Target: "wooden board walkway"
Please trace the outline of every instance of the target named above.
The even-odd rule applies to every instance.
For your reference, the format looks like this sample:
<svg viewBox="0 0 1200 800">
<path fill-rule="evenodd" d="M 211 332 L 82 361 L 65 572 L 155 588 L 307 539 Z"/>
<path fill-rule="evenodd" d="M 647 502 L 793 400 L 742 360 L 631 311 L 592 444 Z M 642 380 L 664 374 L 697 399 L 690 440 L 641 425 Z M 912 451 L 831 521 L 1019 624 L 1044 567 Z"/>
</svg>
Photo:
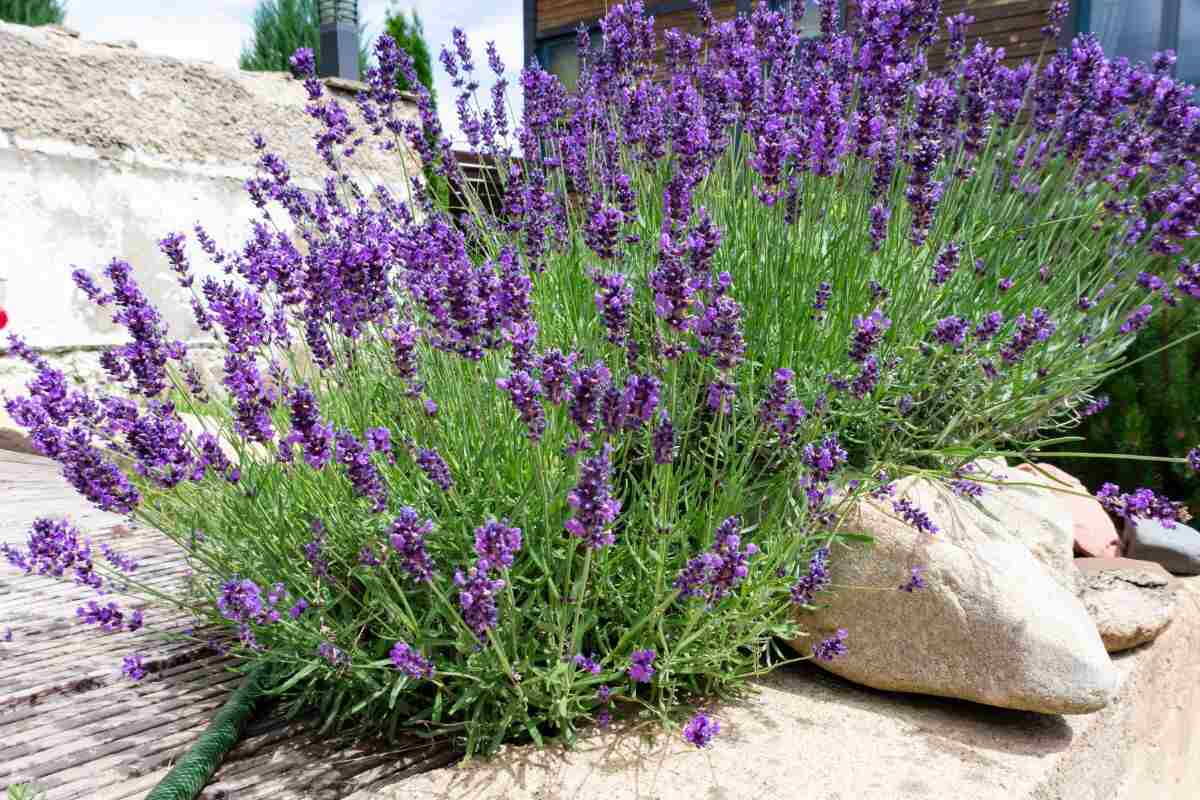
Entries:
<svg viewBox="0 0 1200 800">
<path fill-rule="evenodd" d="M 131 800 L 143 798 L 202 731 L 240 680 L 230 660 L 192 641 L 162 641 L 161 632 L 181 631 L 191 624 L 187 616 L 148 608 L 142 631 L 104 634 L 75 622 L 75 608 L 96 596 L 94 591 L 63 580 L 24 575 L 0 559 L 0 636 L 11 627 L 13 640 L 0 643 L 0 793 L 11 784 L 34 782 L 46 789 L 46 800 Z M 347 735 L 332 737 L 318 734 L 313 720 L 286 720 L 266 709 L 251 721 L 245 734 L 200 797 L 206 800 L 301 799 L 338 800 L 352 793 L 450 763 L 456 755 L 447 748 L 420 740 L 389 743 Z M 61 479 L 57 465 L 43 458 L 0 450 L 0 542 L 23 546 L 31 523 L 38 516 L 69 517 L 97 549 L 103 541 L 139 560 L 137 578 L 160 586 L 183 580 L 186 567 L 180 549 L 159 533 L 127 524 L 122 518 L 94 510 Z M 138 651 L 151 672 L 137 684 L 120 676 L 123 656 Z"/>
</svg>

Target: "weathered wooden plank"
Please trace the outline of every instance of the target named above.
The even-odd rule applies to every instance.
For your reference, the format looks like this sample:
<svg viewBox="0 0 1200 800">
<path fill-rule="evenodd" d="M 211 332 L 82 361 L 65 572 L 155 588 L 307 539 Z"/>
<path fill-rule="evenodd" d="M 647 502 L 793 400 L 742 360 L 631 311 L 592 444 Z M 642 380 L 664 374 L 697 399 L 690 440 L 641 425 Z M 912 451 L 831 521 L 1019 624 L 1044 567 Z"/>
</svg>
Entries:
<svg viewBox="0 0 1200 800">
<path fill-rule="evenodd" d="M 150 610 L 143 631 L 103 634 L 74 622 L 74 608 L 97 595 L 90 588 L 40 576 L 25 576 L 0 563 L 0 628 L 13 627 L 13 642 L 0 643 L 0 793 L 11 783 L 34 779 L 47 789 L 47 800 L 131 800 L 144 797 L 195 740 L 240 680 L 227 658 L 208 651 L 198 640 L 163 638 L 192 627 L 192 616 L 180 610 Z M 376 781 L 423 769 L 416 753 L 431 753 L 429 742 L 413 740 L 390 744 L 346 736 L 331 739 L 318 734 L 313 721 L 290 722 L 268 713 L 251 723 L 246 739 L 231 753 L 202 797 L 289 800 L 312 797 L 340 798 Z M 0 451 L 0 542 L 22 545 L 36 516 L 69 516 L 98 550 L 103 541 L 140 561 L 137 580 L 164 588 L 182 580 L 187 566 L 181 550 L 158 532 L 131 526 L 122 518 L 92 510 L 63 483 L 55 464 L 37 457 Z M 143 654 L 150 674 L 136 685 L 119 677 L 122 656 L 135 651 Z M 132 611 L 131 604 L 111 595 Z"/>
</svg>

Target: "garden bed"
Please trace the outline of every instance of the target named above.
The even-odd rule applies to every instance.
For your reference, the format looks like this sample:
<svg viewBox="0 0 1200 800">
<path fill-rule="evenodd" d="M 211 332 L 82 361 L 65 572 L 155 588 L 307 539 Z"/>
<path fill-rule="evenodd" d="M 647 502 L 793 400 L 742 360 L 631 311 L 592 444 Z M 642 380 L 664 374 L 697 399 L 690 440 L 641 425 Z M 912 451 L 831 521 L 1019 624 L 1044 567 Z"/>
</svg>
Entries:
<svg viewBox="0 0 1200 800">
<path fill-rule="evenodd" d="M 677 736 L 661 735 L 652 740 L 627 727 L 590 735 L 573 751 L 514 746 L 493 759 L 433 772 L 353 794 L 346 800 L 399 800 L 418 796 L 430 800 L 554 800 L 576 798 L 679 800 L 695 798 L 927 798 L 1109 800 L 1168 800 L 1194 797 L 1200 778 L 1200 696 L 1191 668 L 1200 658 L 1200 577 L 1175 578 L 1180 601 L 1174 623 L 1154 643 L 1112 656 L 1122 681 L 1116 702 L 1094 714 L 1066 716 L 1020 712 L 934 697 L 877 691 L 844 681 L 808 663 L 782 668 L 757 683 L 754 695 L 713 710 L 722 727 L 721 746 L 699 751 Z M 651 723 L 640 731 L 656 733 Z"/>
</svg>

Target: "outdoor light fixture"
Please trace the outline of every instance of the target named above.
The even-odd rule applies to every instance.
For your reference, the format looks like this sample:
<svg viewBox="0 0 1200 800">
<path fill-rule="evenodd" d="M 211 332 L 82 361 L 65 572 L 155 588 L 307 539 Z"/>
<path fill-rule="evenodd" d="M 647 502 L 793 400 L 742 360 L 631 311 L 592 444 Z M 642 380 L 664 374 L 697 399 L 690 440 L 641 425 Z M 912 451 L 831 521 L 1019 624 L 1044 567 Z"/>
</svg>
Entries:
<svg viewBox="0 0 1200 800">
<path fill-rule="evenodd" d="M 358 0 L 318 0 L 318 10 L 320 25 L 320 55 L 317 73 L 323 77 L 337 77 L 352 80 L 359 80 L 358 57 L 359 50 L 358 31 Z"/>
</svg>

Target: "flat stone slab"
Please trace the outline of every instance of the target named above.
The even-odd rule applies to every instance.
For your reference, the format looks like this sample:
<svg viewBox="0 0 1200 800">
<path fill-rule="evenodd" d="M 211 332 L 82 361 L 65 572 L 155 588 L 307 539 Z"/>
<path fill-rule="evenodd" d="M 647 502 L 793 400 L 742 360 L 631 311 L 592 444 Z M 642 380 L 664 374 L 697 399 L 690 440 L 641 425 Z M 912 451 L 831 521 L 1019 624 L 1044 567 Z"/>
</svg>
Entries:
<svg viewBox="0 0 1200 800">
<path fill-rule="evenodd" d="M 972 800 L 1174 800 L 1194 800 L 1200 781 L 1200 685 L 1194 674 L 1200 657 L 1200 579 L 1183 579 L 1177 620 L 1151 645 L 1113 657 L 1122 680 L 1118 701 L 1099 712 L 1069 717 L 999 709 L 961 701 L 877 691 L 854 685 L 806 664 L 783 668 L 759 682 L 757 694 L 712 710 L 722 731 L 706 751 L 685 744 L 677 730 L 647 739 L 659 729 L 656 723 L 588 735 L 573 751 L 512 746 L 495 758 L 426 773 L 397 783 L 384 783 L 349 796 L 351 800 L 560 800 L 739 800 L 743 798 L 811 798 L 825 800 L 968 798 Z"/>
</svg>

